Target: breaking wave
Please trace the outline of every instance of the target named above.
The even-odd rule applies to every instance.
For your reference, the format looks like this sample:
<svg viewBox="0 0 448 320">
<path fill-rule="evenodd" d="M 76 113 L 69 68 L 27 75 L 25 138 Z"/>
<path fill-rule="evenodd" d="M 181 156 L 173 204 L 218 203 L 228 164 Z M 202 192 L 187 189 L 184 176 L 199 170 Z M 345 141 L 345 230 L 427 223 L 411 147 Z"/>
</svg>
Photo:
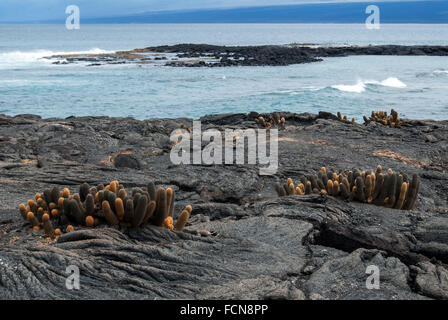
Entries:
<svg viewBox="0 0 448 320">
<path fill-rule="evenodd" d="M 356 84 L 352 85 L 347 85 L 343 84 L 337 85 L 332 85 L 331 88 L 339 90 L 345 92 L 360 93 L 364 92 L 369 85 L 378 86 L 382 86 L 396 88 L 404 88 L 407 86 L 401 81 L 395 77 L 390 77 L 382 81 L 370 80 L 359 80 Z"/>
<path fill-rule="evenodd" d="M 89 50 L 76 52 L 57 52 L 48 50 L 24 51 L 18 51 L 6 52 L 0 53 L 0 66 L 17 66 L 30 64 L 38 61 L 42 61 L 42 58 L 54 55 L 75 54 L 98 54 L 111 52 L 96 48 L 94 48 Z"/>
</svg>

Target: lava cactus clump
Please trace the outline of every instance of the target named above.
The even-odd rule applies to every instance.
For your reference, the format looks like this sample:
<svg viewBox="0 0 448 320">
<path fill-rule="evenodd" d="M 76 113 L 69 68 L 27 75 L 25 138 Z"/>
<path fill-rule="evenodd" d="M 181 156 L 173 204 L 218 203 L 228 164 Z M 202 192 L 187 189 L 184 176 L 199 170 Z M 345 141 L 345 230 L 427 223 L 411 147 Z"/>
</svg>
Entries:
<svg viewBox="0 0 448 320">
<path fill-rule="evenodd" d="M 57 236 L 63 230 L 70 231 L 74 230 L 73 225 L 93 228 L 103 224 L 125 228 L 138 227 L 149 224 L 168 228 L 172 230 L 182 231 L 186 224 L 193 209 L 189 204 L 180 214 L 175 223 L 173 219 L 175 196 L 175 191 L 171 188 L 156 187 L 153 182 L 148 183 L 146 187 L 140 188 L 134 188 L 130 195 L 118 181 L 112 181 L 108 186 L 101 185 L 92 187 L 85 183 L 81 185 L 78 193 L 72 195 L 69 189 L 65 188 L 61 191 L 56 187 L 35 195 L 35 199 L 29 200 L 27 204 L 20 204 L 19 210 L 23 218 L 31 224 L 34 230 L 43 230 L 45 234 L 51 237 Z"/>
<path fill-rule="evenodd" d="M 260 115 L 257 119 L 256 117 L 255 121 L 258 126 L 258 127 L 268 129 L 276 127 L 283 129 L 285 126 L 285 118 L 278 113 L 274 113 L 270 115 L 269 114 L 269 119 L 267 120 L 262 116 Z"/>
<path fill-rule="evenodd" d="M 371 116 L 368 120 L 366 116 L 362 117 L 364 118 L 365 125 L 366 124 L 372 121 L 383 124 L 384 125 L 392 127 L 400 127 L 403 123 L 397 112 L 393 109 L 391 109 L 390 115 L 385 111 L 381 110 L 377 112 L 373 111 L 372 110 Z"/>
<path fill-rule="evenodd" d="M 337 116 L 339 120 L 344 121 L 344 122 L 354 124 L 355 122 L 355 118 L 352 118 L 351 121 L 349 121 L 347 115 L 342 116 L 341 112 L 337 112 Z"/>
<path fill-rule="evenodd" d="M 325 194 L 351 201 L 358 201 L 401 210 L 413 210 L 416 201 L 420 185 L 420 177 L 416 174 L 413 175 L 411 180 L 405 173 L 395 173 L 389 168 L 386 174 L 382 172 L 382 167 L 378 165 L 376 172 L 355 170 L 351 171 L 341 171 L 337 172 L 334 170 L 327 171 L 324 166 L 317 175 L 310 174 L 300 177 L 300 183 L 296 186 L 291 178 L 288 178 L 287 182 L 284 186 L 277 182 L 275 187 L 279 196 L 293 195 L 318 194 Z"/>
</svg>

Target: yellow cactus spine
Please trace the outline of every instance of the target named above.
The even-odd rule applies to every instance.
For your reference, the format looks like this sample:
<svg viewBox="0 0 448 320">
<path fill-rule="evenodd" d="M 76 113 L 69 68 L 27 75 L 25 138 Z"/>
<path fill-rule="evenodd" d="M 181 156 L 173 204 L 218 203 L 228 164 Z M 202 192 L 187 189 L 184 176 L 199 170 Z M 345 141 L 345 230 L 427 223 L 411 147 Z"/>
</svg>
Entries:
<svg viewBox="0 0 448 320">
<path fill-rule="evenodd" d="M 88 227 L 94 227 L 95 222 L 93 217 L 91 216 L 87 216 L 85 220 L 85 225 Z"/>
<path fill-rule="evenodd" d="M 337 173 L 333 172 L 332 177 L 334 181 L 338 181 L 338 177 Z"/>
<path fill-rule="evenodd" d="M 377 199 L 377 198 L 380 194 L 383 187 L 384 181 L 384 176 L 381 172 L 376 175 L 376 179 L 375 186 L 373 190 L 373 192 L 368 200 L 369 203 L 371 203 L 375 200 Z"/>
<path fill-rule="evenodd" d="M 406 194 L 408 189 L 408 184 L 405 182 L 403 182 L 401 186 L 400 196 L 399 197 L 397 203 L 396 202 L 395 208 L 401 210 L 403 206 L 404 202 L 406 198 Z"/>
<path fill-rule="evenodd" d="M 378 176 L 381 172 L 382 174 L 382 166 L 380 165 L 378 165 L 376 171 L 376 176 Z"/>
<path fill-rule="evenodd" d="M 59 215 L 59 211 L 57 209 L 53 209 L 51 212 L 52 217 L 55 218 Z"/>
<path fill-rule="evenodd" d="M 147 207 L 146 213 L 143 221 L 142 224 L 146 224 L 153 215 L 155 211 L 156 207 L 156 203 L 155 201 L 151 201 L 149 205 Z"/>
<path fill-rule="evenodd" d="M 39 225 L 39 223 L 33 212 L 28 212 L 27 215 L 27 219 L 31 224 L 34 227 Z"/>
<path fill-rule="evenodd" d="M 289 185 L 289 192 L 288 192 L 289 194 L 293 195 L 295 191 L 294 184 L 292 183 L 290 184 Z"/>
<path fill-rule="evenodd" d="M 124 217 L 124 209 L 123 200 L 119 197 L 120 198 L 116 198 L 115 203 L 115 208 L 117 216 L 120 222 L 121 221 L 122 221 Z"/>
<path fill-rule="evenodd" d="M 166 191 L 164 188 L 160 187 L 157 190 L 156 195 L 156 199 L 157 207 L 154 213 L 152 220 L 153 224 L 157 226 L 161 226 L 163 222 L 166 218 L 168 214 Z"/>
<path fill-rule="evenodd" d="M 329 195 L 332 195 L 333 187 L 333 182 L 332 180 L 328 180 L 327 183 L 327 191 Z"/>
<path fill-rule="evenodd" d="M 38 212 L 37 211 L 37 207 L 36 203 L 32 200 L 29 200 L 28 202 L 28 206 L 29 206 L 31 211 L 34 213 Z"/>
<path fill-rule="evenodd" d="M 45 233 L 47 236 L 52 237 L 54 236 L 54 231 L 52 223 L 50 220 L 50 216 L 46 213 L 42 216 L 43 225 Z"/>
<path fill-rule="evenodd" d="M 336 180 L 333 184 L 332 195 L 334 196 L 338 196 L 339 194 L 339 182 L 337 181 Z"/>
<path fill-rule="evenodd" d="M 310 181 L 307 181 L 306 184 L 305 190 L 305 194 L 307 194 L 307 195 L 312 193 L 313 192 L 312 189 L 312 185 Z"/>
<path fill-rule="evenodd" d="M 120 189 L 118 193 L 118 197 L 122 199 L 123 200 L 127 197 L 127 193 L 126 193 L 125 189 Z"/>
<path fill-rule="evenodd" d="M 184 228 L 190 216 L 190 213 L 186 210 L 184 210 L 180 215 L 175 224 L 174 229 L 178 231 L 182 231 Z"/>
<path fill-rule="evenodd" d="M 58 206 L 61 211 L 63 208 L 63 203 L 65 199 L 64 197 L 60 197 L 58 200 Z"/>
<path fill-rule="evenodd" d="M 109 202 L 105 200 L 104 202 L 103 200 L 102 206 L 104 213 L 106 221 L 111 225 L 118 225 L 119 223 L 119 221 L 115 214 L 111 210 Z"/>
<path fill-rule="evenodd" d="M 174 211 L 174 207 L 175 197 L 174 190 L 171 188 L 167 188 L 166 192 L 167 194 L 167 204 L 168 216 L 171 216 L 172 218 Z"/>
<path fill-rule="evenodd" d="M 110 188 L 109 190 L 114 193 L 118 192 L 117 191 L 117 186 L 118 186 L 116 182 L 117 181 L 112 181 L 110 184 Z"/>
<path fill-rule="evenodd" d="M 70 197 L 70 190 L 68 188 L 64 188 L 63 191 L 63 197 L 67 199 L 68 198 Z"/>
<path fill-rule="evenodd" d="M 23 203 L 19 205 L 19 210 L 23 219 L 26 220 L 27 218 L 27 212 L 25 204 L 23 204 Z"/>
<path fill-rule="evenodd" d="M 295 191 L 294 184 L 293 185 L 293 181 L 290 177 L 289 179 L 288 177 L 287 182 L 285 186 L 285 189 L 288 195 L 293 195 Z"/>
<path fill-rule="evenodd" d="M 169 217 L 167 217 L 164 221 L 162 225 L 162 227 L 168 227 L 173 224 L 173 219 L 170 215 Z"/>
<path fill-rule="evenodd" d="M 372 177 L 371 175 L 368 175 L 365 182 L 365 196 L 367 200 L 371 195 L 373 190 L 373 186 Z"/>
</svg>

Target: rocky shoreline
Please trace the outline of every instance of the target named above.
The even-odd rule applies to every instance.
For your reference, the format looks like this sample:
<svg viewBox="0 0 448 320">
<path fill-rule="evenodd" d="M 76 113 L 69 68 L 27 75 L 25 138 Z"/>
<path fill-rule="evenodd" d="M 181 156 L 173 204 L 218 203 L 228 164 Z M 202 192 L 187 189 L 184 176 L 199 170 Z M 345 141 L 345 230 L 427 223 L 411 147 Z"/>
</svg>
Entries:
<svg viewBox="0 0 448 320">
<path fill-rule="evenodd" d="M 87 63 L 87 66 L 99 66 L 109 64 L 150 64 L 175 67 L 218 67 L 241 66 L 284 66 L 295 64 L 317 62 L 326 57 L 343 57 L 357 55 L 384 55 L 407 56 L 448 56 L 448 46 L 414 46 L 392 45 L 346 46 L 325 46 L 300 44 L 253 46 L 219 46 L 204 44 L 178 44 L 178 45 L 150 47 L 104 54 L 81 54 L 57 55 L 45 58 L 54 60 L 53 64 Z"/>
<path fill-rule="evenodd" d="M 172 165 L 169 155 L 172 145 L 168 136 L 177 128 L 192 128 L 192 119 L 152 119 L 140 121 L 131 118 L 79 117 L 43 119 L 36 115 L 0 116 L 0 299 L 335 299 L 448 299 L 448 121 L 416 120 L 404 119 L 400 128 L 384 126 L 374 121 L 364 124 L 342 121 L 335 115 L 324 112 L 317 114 L 283 112 L 286 127 L 279 131 L 279 168 L 276 175 L 260 176 L 257 168 L 251 165 Z M 83 181 L 93 185 L 118 180 L 127 188 L 142 187 L 151 179 L 157 184 L 172 187 L 176 193 L 176 212 L 189 203 L 194 210 L 184 233 L 149 225 L 124 232 L 110 227 L 90 229 L 76 227 L 74 232 L 64 234 L 56 241 L 49 241 L 23 221 L 17 206 L 33 197 L 36 192 L 53 186 L 68 187 L 75 193 Z M 312 195 L 277 197 L 274 184 L 290 178 L 297 180 L 301 175 L 318 170 L 323 166 L 339 169 L 368 168 L 375 169 L 378 164 L 396 171 L 419 174 L 421 181 L 420 191 L 413 211 L 396 210 L 364 203 L 348 202 L 326 195 Z M 257 113 L 243 114 L 209 115 L 201 118 L 203 128 L 234 129 L 256 128 Z M 65 289 L 67 265 L 78 265 L 81 273 L 81 290 Z M 378 266 L 380 271 L 380 290 L 368 290 L 365 285 L 368 265 Z M 210 236 L 195 235 L 195 230 L 209 230 Z"/>
</svg>

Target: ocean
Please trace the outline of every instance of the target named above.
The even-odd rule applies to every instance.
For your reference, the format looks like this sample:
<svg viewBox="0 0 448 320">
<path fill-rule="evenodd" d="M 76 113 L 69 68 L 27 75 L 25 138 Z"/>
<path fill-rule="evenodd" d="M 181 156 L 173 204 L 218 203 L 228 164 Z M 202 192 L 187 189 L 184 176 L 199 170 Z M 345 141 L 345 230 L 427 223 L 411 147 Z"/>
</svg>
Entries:
<svg viewBox="0 0 448 320">
<path fill-rule="evenodd" d="M 360 120 L 374 110 L 395 108 L 403 118 L 448 120 L 448 57 L 359 56 L 338 58 L 327 58 L 317 63 L 270 67 L 184 68 L 129 64 L 88 67 L 84 64 L 54 65 L 43 57 L 55 54 L 81 52 L 100 53 L 159 45 L 183 43 L 203 43 L 221 45 L 253 45 L 298 43 L 360 45 L 374 44 L 435 45 L 448 45 L 448 25 L 381 25 L 381 30 L 368 30 L 364 25 L 296 24 L 122 24 L 118 25 L 81 25 L 81 30 L 67 30 L 64 25 L 0 25 L 0 114 L 15 115 L 25 113 L 40 114 L 43 118 L 96 115 L 142 118 L 190 117 L 198 118 L 206 114 L 255 111 L 260 112 L 284 111 L 299 112 L 337 111 Z"/>
</svg>

